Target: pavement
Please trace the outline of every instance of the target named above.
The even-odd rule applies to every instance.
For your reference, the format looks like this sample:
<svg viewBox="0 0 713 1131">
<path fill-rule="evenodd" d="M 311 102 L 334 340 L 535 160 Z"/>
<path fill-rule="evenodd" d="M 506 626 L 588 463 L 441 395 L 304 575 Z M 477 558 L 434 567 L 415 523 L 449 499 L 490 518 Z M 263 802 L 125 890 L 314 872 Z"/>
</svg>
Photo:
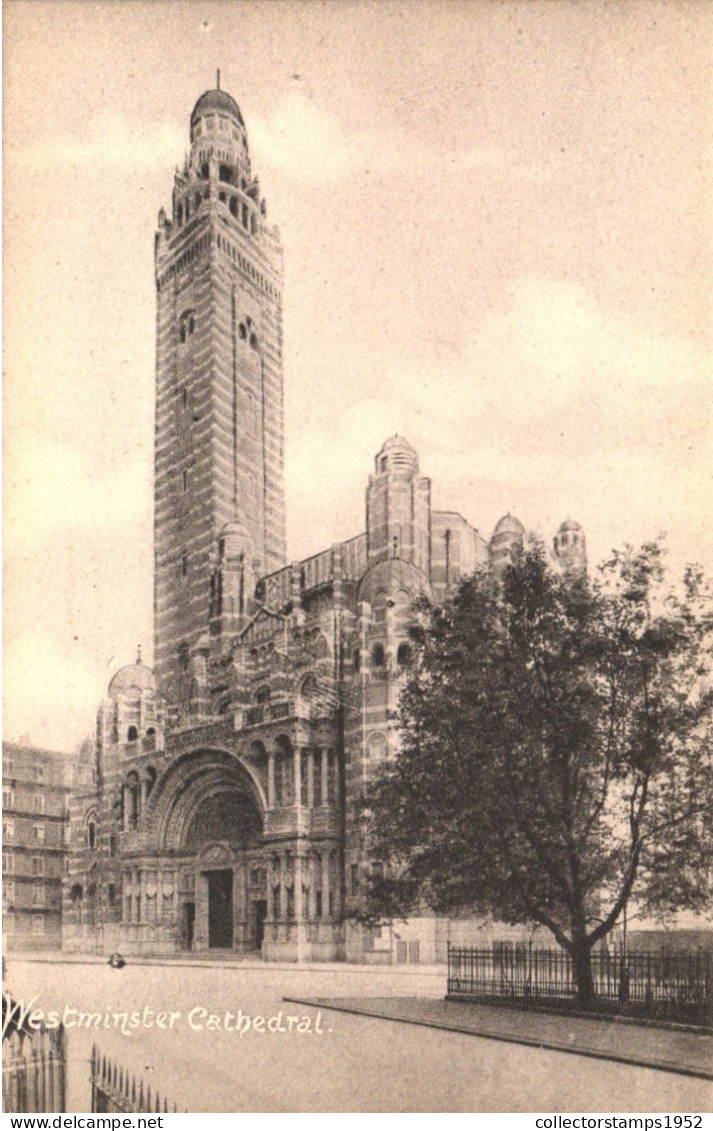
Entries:
<svg viewBox="0 0 713 1131">
<path fill-rule="evenodd" d="M 713 1035 L 702 1031 L 652 1027 L 615 1020 L 546 1013 L 466 1002 L 410 997 L 369 998 L 311 998 L 284 998 L 323 1010 L 330 1010 L 456 1032 L 486 1039 L 520 1044 L 593 1058 L 713 1080 Z"/>
<path fill-rule="evenodd" d="M 311 997 L 287 997 L 283 1000 L 341 1012 L 445 1030 L 473 1036 L 713 1080 L 713 1034 L 681 1026 L 654 1026 L 631 1020 L 558 1014 L 458 1001 L 447 1001 L 439 997 Z M 127 956 L 126 963 L 133 967 L 170 967 L 200 969 L 234 969 L 267 972 L 282 970 L 292 972 L 347 975 L 386 975 L 397 982 L 417 976 L 446 979 L 446 966 L 397 966 L 379 967 L 342 963 L 264 963 L 260 958 L 211 953 L 165 956 Z M 108 965 L 108 956 L 41 951 L 8 954 L 10 967 L 14 961 L 54 965 Z"/>
</svg>

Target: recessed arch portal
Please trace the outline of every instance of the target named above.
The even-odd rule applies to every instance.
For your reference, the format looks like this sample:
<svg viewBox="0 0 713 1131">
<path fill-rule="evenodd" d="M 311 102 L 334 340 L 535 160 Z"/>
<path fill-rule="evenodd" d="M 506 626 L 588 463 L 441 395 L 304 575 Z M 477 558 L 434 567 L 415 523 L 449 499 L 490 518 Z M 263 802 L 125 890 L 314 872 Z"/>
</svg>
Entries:
<svg viewBox="0 0 713 1131">
<path fill-rule="evenodd" d="M 211 749 L 191 752 L 176 760 L 155 786 L 152 797 L 160 848 L 171 851 L 197 851 L 211 839 L 233 843 L 236 849 L 256 845 L 262 833 L 266 801 L 260 784 L 238 756 L 226 750 Z"/>
</svg>

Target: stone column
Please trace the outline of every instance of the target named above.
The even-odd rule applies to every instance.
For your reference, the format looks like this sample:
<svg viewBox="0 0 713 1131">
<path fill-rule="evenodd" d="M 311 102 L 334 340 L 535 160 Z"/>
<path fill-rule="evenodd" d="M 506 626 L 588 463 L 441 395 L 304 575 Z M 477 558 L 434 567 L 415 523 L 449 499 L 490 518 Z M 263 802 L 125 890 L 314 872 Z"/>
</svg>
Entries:
<svg viewBox="0 0 713 1131">
<path fill-rule="evenodd" d="M 156 885 L 157 889 L 156 900 L 156 923 L 161 925 L 163 913 L 163 874 L 160 868 L 158 869 L 156 875 Z"/>
<path fill-rule="evenodd" d="M 294 859 L 294 873 L 293 877 L 294 887 L 294 909 L 295 921 L 298 923 L 303 920 L 304 916 L 302 882 L 303 884 L 303 858 L 296 853 Z"/>
<path fill-rule="evenodd" d="M 307 764 L 307 791 L 308 795 L 307 799 L 308 807 L 311 811 L 314 807 L 314 752 L 310 748 L 307 752 L 308 763 Z"/>
<path fill-rule="evenodd" d="M 139 919 L 140 923 L 143 917 L 144 922 L 148 922 L 147 911 L 146 876 L 145 869 L 141 869 L 139 873 L 140 896 Z"/>
<path fill-rule="evenodd" d="M 280 853 L 280 869 L 279 873 L 280 899 L 280 920 L 286 920 L 287 901 L 286 888 L 287 890 L 286 879 L 286 861 L 284 855 Z"/>
<path fill-rule="evenodd" d="M 330 855 L 328 851 L 325 851 L 322 856 L 321 866 L 322 868 L 322 919 L 326 920 L 329 919 L 330 870 Z"/>
<path fill-rule="evenodd" d="M 132 869 L 132 894 L 131 917 L 131 922 L 134 924 L 138 923 L 139 914 L 138 901 L 139 874 L 137 869 Z"/>
<path fill-rule="evenodd" d="M 329 804 L 328 779 L 329 781 L 328 770 L 328 751 L 325 746 L 321 751 L 321 767 L 322 789 L 322 797 L 321 802 L 323 807 L 327 807 Z"/>
<path fill-rule="evenodd" d="M 275 805 L 275 755 L 273 751 L 269 751 L 268 756 L 268 808 L 273 808 Z"/>
<path fill-rule="evenodd" d="M 302 759 L 301 748 L 295 746 L 294 751 L 294 780 L 295 802 L 295 807 L 299 810 L 301 807 L 301 761 Z"/>
<path fill-rule="evenodd" d="M 337 804 L 340 794 L 340 789 L 341 785 L 340 780 L 340 764 L 338 755 L 336 751 L 330 749 L 329 756 L 333 763 L 334 800 L 335 805 Z"/>
<path fill-rule="evenodd" d="M 122 801 L 122 830 L 126 830 L 129 826 L 129 798 L 130 792 L 127 785 L 122 785 L 121 789 Z"/>
<path fill-rule="evenodd" d="M 148 793 L 148 779 L 144 776 L 140 782 L 140 804 L 139 817 L 145 810 Z"/>
</svg>

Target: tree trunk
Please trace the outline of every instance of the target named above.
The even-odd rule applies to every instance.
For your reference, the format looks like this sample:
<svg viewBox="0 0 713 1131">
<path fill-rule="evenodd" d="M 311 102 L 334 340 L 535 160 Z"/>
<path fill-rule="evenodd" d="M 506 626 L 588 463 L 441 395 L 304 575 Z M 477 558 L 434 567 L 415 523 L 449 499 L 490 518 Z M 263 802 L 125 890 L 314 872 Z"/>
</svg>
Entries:
<svg viewBox="0 0 713 1131">
<path fill-rule="evenodd" d="M 577 989 L 576 1000 L 579 1008 L 592 1009 L 595 1003 L 595 996 L 591 957 L 591 949 L 585 940 L 573 940 L 571 951 L 574 977 Z"/>
</svg>

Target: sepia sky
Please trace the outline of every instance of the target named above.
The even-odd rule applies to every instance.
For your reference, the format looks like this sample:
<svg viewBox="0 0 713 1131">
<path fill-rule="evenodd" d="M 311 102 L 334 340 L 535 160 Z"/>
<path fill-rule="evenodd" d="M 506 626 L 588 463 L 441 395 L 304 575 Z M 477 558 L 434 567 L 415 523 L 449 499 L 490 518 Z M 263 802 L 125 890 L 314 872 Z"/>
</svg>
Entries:
<svg viewBox="0 0 713 1131">
<path fill-rule="evenodd" d="M 711 7 L 705 3 L 409 0 L 376 2 L 245 0 L 105 3 L 9 0 L 4 7 L 4 736 L 70 751 L 93 727 L 95 709 L 115 668 L 152 648 L 152 481 L 154 330 L 153 238 L 159 206 L 170 206 L 173 170 L 187 150 L 189 111 L 221 67 L 221 86 L 237 99 L 246 122 L 252 161 L 285 250 L 285 425 L 289 555 L 297 559 L 364 529 L 364 491 L 374 455 L 389 434 L 403 433 L 417 449 L 437 508 L 459 510 L 486 537 L 508 509 L 547 540 L 567 515 L 584 524 L 592 563 L 617 546 L 667 533 L 672 563 L 713 562 L 711 328 Z"/>
</svg>

